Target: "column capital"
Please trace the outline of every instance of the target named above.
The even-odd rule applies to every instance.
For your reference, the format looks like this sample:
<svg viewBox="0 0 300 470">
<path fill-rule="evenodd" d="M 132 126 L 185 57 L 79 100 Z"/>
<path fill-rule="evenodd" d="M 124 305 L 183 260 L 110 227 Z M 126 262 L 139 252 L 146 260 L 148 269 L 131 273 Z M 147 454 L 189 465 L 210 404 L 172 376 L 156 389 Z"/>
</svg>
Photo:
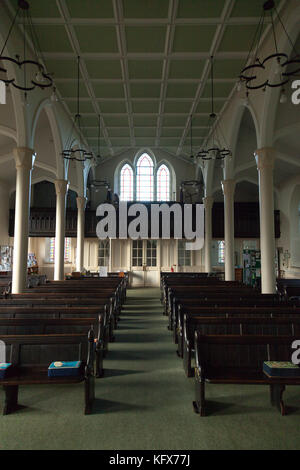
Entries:
<svg viewBox="0 0 300 470">
<path fill-rule="evenodd" d="M 35 160 L 36 155 L 34 150 L 30 148 L 26 147 L 15 147 L 13 150 L 14 160 L 15 158 L 16 169 L 21 168 L 25 168 L 29 170 L 32 170 Z"/>
<path fill-rule="evenodd" d="M 207 196 L 203 198 L 204 209 L 205 208 L 207 210 L 211 209 L 213 204 L 214 200 L 212 196 Z"/>
<path fill-rule="evenodd" d="M 265 148 L 258 149 L 254 152 L 255 160 L 256 158 L 257 169 L 260 170 L 266 168 L 272 169 L 273 171 L 274 166 L 274 162 L 276 153 L 275 149 L 271 147 L 263 147 Z"/>
<path fill-rule="evenodd" d="M 80 209 L 85 210 L 85 207 L 87 202 L 87 198 L 82 196 L 78 196 L 76 199 L 77 205 L 77 209 Z"/>
<path fill-rule="evenodd" d="M 233 179 L 227 179 L 222 181 L 221 180 L 221 184 L 224 197 L 225 196 L 233 197 L 235 189 L 236 181 Z"/>
<path fill-rule="evenodd" d="M 66 180 L 59 179 L 54 181 L 56 193 L 56 195 L 60 195 L 61 194 L 65 195 L 67 192 L 69 186 L 69 182 Z"/>
</svg>

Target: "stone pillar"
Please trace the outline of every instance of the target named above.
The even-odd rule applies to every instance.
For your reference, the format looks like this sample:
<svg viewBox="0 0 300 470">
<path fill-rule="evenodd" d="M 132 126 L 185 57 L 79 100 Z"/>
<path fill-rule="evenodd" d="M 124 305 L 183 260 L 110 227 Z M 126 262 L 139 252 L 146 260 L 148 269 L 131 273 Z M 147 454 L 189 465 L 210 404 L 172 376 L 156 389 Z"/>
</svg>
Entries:
<svg viewBox="0 0 300 470">
<path fill-rule="evenodd" d="M 259 190 L 260 212 L 260 238 L 261 260 L 261 271 L 262 293 L 276 293 L 275 260 L 275 240 L 274 217 L 274 198 L 273 177 L 273 173 L 275 154 L 275 149 L 266 147 L 261 149 L 256 150 L 254 154 L 256 159 L 259 177 Z"/>
<path fill-rule="evenodd" d="M 231 179 L 226 180 L 222 181 L 222 188 L 224 196 L 224 230 L 225 252 L 225 281 L 232 281 L 235 279 L 234 250 L 234 202 L 235 180 Z"/>
<path fill-rule="evenodd" d="M 81 272 L 83 268 L 84 246 L 84 239 L 85 217 L 85 210 L 87 198 L 83 197 L 76 197 L 77 205 L 77 244 L 76 267 L 76 271 Z"/>
<path fill-rule="evenodd" d="M 16 166 L 16 188 L 15 211 L 14 240 L 13 268 L 12 281 L 12 293 L 23 293 L 26 287 L 27 273 L 28 243 L 28 231 L 29 221 L 30 199 L 31 174 L 35 159 L 35 154 L 32 149 L 25 147 L 18 147 L 13 150 Z"/>
<path fill-rule="evenodd" d="M 209 196 L 203 197 L 203 201 L 205 210 L 205 272 L 211 272 L 212 270 L 211 259 L 211 252 L 212 230 L 212 213 L 213 197 Z"/>
<path fill-rule="evenodd" d="M 66 196 L 68 189 L 68 181 L 64 180 L 55 180 L 56 198 L 56 221 L 55 244 L 55 257 L 54 276 L 54 280 L 64 280 L 64 256 L 65 234 L 65 222 L 66 200 Z"/>
</svg>

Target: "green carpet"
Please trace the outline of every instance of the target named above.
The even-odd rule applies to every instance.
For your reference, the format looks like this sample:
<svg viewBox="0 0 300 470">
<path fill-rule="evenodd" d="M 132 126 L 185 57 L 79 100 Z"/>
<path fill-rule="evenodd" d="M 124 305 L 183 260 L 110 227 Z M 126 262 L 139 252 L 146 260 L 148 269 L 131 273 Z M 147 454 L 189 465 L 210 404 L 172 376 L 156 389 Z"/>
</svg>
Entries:
<svg viewBox="0 0 300 470">
<path fill-rule="evenodd" d="M 299 387 L 288 387 L 284 396 L 286 404 L 290 407 L 290 414 L 283 418 L 269 403 L 269 387 L 255 386 L 220 386 L 212 385 L 207 387 L 207 398 L 216 412 L 202 419 L 193 413 L 194 385 L 193 379 L 187 379 L 183 372 L 181 360 L 176 356 L 175 351 L 159 299 L 160 289 L 129 289 L 127 301 L 116 335 L 116 342 L 110 345 L 110 351 L 104 363 L 106 376 L 96 381 L 96 401 L 93 414 L 88 416 L 83 415 L 83 386 L 36 386 L 20 388 L 19 402 L 27 407 L 14 414 L 0 417 L 0 449 L 143 449 L 300 449 L 300 398 Z M 2 407 L 4 395 L 0 391 L 0 403 Z"/>
</svg>

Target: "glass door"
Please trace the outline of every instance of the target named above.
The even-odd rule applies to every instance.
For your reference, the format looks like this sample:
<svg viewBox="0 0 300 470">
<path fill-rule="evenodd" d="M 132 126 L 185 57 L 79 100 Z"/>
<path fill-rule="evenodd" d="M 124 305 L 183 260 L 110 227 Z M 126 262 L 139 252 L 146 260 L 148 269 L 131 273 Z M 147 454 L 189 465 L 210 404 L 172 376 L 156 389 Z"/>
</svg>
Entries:
<svg viewBox="0 0 300 470">
<path fill-rule="evenodd" d="M 157 260 L 158 256 L 158 245 L 157 240 L 132 240 L 132 263 L 133 285 L 140 286 L 148 287 L 157 285 L 157 280 L 158 266 Z"/>
</svg>

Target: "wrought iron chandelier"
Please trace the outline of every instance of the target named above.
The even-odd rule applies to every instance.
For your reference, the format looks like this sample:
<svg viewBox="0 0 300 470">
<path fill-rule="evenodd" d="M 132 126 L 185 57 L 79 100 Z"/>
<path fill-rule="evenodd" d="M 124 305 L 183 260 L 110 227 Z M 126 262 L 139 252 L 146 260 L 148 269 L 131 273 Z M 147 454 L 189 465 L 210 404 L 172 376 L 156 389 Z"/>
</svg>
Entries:
<svg viewBox="0 0 300 470">
<path fill-rule="evenodd" d="M 30 9 L 29 2 L 25 0 L 18 0 L 17 10 L 13 19 L 0 53 L 0 80 L 4 82 L 7 85 L 11 85 L 20 90 L 25 92 L 25 102 L 27 97 L 27 92 L 33 90 L 37 87 L 41 89 L 47 88 L 53 86 L 53 80 L 50 74 L 47 72 L 45 67 L 41 60 L 42 56 L 39 46 L 39 42 L 35 31 L 30 13 Z M 6 55 L 5 50 L 8 42 L 17 20 L 20 16 L 21 17 L 23 40 L 23 49 L 22 53 L 18 53 L 13 57 Z M 22 72 L 19 77 L 10 75 L 6 67 L 10 63 L 16 65 L 18 69 Z M 33 47 L 34 59 L 27 58 L 26 35 L 27 33 Z"/>
<path fill-rule="evenodd" d="M 217 115 L 214 111 L 214 75 L 213 62 L 214 58 L 211 55 L 211 112 L 209 116 L 209 123 L 212 129 L 211 137 L 211 144 L 209 148 L 200 150 L 197 155 L 197 158 L 201 158 L 203 162 L 210 160 L 222 160 L 226 158 L 231 156 L 231 152 L 227 146 L 225 138 L 218 120 Z M 224 147 L 220 147 L 221 141 L 224 145 Z"/>
<path fill-rule="evenodd" d="M 81 141 L 82 135 L 81 125 L 80 104 L 80 94 L 79 90 L 80 86 L 80 58 L 78 55 L 77 60 L 77 111 L 75 115 L 70 135 L 66 143 L 66 148 L 62 152 L 63 159 L 75 161 L 82 162 L 93 159 L 93 153 L 86 150 L 83 146 Z M 74 132 L 77 126 L 79 137 L 79 145 L 77 148 L 73 148 L 73 141 L 75 137 Z"/>
<path fill-rule="evenodd" d="M 103 180 L 93 180 L 90 185 L 91 188 L 95 188 L 96 190 L 96 191 L 101 187 L 106 187 L 104 188 L 109 189 L 109 183 L 105 179 Z"/>
<path fill-rule="evenodd" d="M 98 116 L 98 128 L 97 145 L 97 153 L 96 158 L 100 160 L 102 159 L 101 152 L 100 153 L 101 141 L 100 142 L 101 134 L 101 118 L 99 114 Z"/>
<path fill-rule="evenodd" d="M 266 90 L 266 87 L 282 87 L 289 82 L 290 78 L 296 75 L 300 70 L 300 56 L 295 49 L 295 47 L 288 33 L 276 8 L 274 0 L 268 0 L 263 3 L 263 11 L 257 27 L 249 53 L 246 62 L 246 66 L 242 69 L 239 78 L 238 90 L 243 82 L 248 90 L 254 90 L 261 89 Z M 258 52 L 265 23 L 267 12 L 270 13 L 274 46 L 274 52 L 264 58 L 258 57 Z M 294 56 L 290 60 L 287 54 L 279 51 L 275 28 L 275 19 L 277 19 L 281 26 L 291 45 Z M 275 73 L 271 75 L 271 70 L 275 60 Z M 291 70 L 287 71 L 287 66 L 291 66 Z M 248 66 L 249 60 L 252 60 Z"/>
<path fill-rule="evenodd" d="M 186 180 L 181 182 L 180 187 L 180 202 L 183 203 L 185 198 L 184 199 L 184 195 L 187 191 L 191 190 L 195 192 L 187 193 L 191 200 L 194 195 L 199 195 L 202 188 L 203 188 L 203 184 L 201 181 L 197 180 Z"/>
</svg>

